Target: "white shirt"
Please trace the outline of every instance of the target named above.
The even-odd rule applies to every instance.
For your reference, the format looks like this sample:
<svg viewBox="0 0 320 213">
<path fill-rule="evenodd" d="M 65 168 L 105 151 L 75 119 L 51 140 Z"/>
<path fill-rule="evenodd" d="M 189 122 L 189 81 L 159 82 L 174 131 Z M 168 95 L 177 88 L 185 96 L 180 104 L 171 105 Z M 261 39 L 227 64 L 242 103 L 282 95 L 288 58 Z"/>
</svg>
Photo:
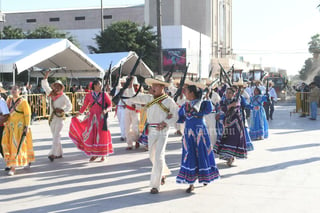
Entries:
<svg viewBox="0 0 320 213">
<path fill-rule="evenodd" d="M 0 98 L 0 114 L 5 115 L 10 114 L 6 101 L 1 97 Z"/>
<path fill-rule="evenodd" d="M 214 91 L 212 91 L 212 93 L 211 100 L 214 105 L 215 105 L 220 102 L 221 98 L 218 93 L 217 93 Z"/>
<path fill-rule="evenodd" d="M 169 113 L 172 114 L 172 118 L 168 118 L 168 113 L 164 112 L 157 103 L 147 108 L 147 122 L 150 123 L 158 123 L 156 124 L 163 122 L 163 121 L 169 125 L 173 126 L 175 125 L 177 120 L 178 120 L 178 107 L 177 105 L 171 97 L 168 97 L 161 102 L 161 103 L 169 109 Z M 146 104 L 154 100 L 154 99 L 153 95 L 149 94 L 139 94 L 139 95 L 135 97 L 130 99 L 132 102 L 140 104 Z M 129 90 L 129 94 L 134 92 L 132 88 L 131 89 L 127 89 Z M 165 128 L 168 129 L 168 127 Z"/>
<path fill-rule="evenodd" d="M 273 98 L 274 101 L 277 101 L 277 95 L 275 90 L 272 86 L 269 90 L 269 95 L 272 99 Z"/>
<path fill-rule="evenodd" d="M 72 109 L 72 105 L 69 98 L 64 94 L 63 95 L 58 98 L 58 99 L 53 102 L 53 107 L 56 108 L 63 109 L 65 113 L 70 112 Z M 41 81 L 42 87 L 48 96 L 50 94 L 52 90 L 49 85 L 47 79 L 45 79 Z M 51 103 L 52 105 L 52 102 Z"/>
</svg>

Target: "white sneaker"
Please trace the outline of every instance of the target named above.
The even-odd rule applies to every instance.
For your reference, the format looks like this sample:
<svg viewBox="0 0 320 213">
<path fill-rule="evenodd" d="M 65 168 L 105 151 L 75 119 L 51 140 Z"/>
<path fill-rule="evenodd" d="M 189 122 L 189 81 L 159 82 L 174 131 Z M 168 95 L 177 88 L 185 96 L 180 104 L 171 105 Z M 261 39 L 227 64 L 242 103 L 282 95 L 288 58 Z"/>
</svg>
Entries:
<svg viewBox="0 0 320 213">
<path fill-rule="evenodd" d="M 14 171 L 10 170 L 8 173 L 9 176 L 13 176 L 14 175 Z"/>
</svg>

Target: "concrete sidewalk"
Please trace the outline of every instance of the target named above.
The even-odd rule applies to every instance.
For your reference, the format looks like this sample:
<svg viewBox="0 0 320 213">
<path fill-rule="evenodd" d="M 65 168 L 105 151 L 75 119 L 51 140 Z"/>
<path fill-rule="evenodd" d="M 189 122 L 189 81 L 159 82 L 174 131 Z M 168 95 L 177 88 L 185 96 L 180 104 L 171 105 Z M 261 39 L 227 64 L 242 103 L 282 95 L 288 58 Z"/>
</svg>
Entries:
<svg viewBox="0 0 320 213">
<path fill-rule="evenodd" d="M 228 168 L 223 161 L 217 160 L 222 178 L 207 186 L 197 185 L 195 192 L 191 194 L 184 193 L 188 185 L 179 185 L 175 183 L 175 176 L 179 170 L 181 154 L 181 145 L 180 138 L 171 135 L 167 148 L 166 160 L 173 174 L 167 179 L 166 185 L 161 188 L 160 194 L 152 196 L 149 192 L 149 178 L 151 167 L 148 157 L 148 153 L 141 149 L 129 151 L 125 150 L 126 144 L 120 141 L 119 127 L 116 120 L 111 115 L 110 126 L 115 152 L 106 162 L 100 162 L 88 163 L 89 158 L 76 149 L 74 145 L 68 137 L 68 124 L 64 130 L 63 137 L 64 159 L 55 160 L 52 164 L 47 158 L 47 154 L 51 146 L 51 135 L 46 121 L 36 122 L 32 127 L 36 157 L 36 161 L 30 170 L 18 169 L 15 176 L 10 177 L 1 169 L 0 174 L 0 212 L 12 212 L 16 213 L 29 212 L 91 212 L 155 212 L 167 213 L 183 212 L 264 213 L 281 213 L 285 212 L 296 213 L 319 213 L 320 190 L 320 121 L 311 121 L 306 118 L 299 118 L 296 114 L 291 117 L 289 112 L 293 110 L 293 106 L 289 105 L 276 106 L 275 120 L 270 121 L 270 136 L 268 140 L 254 142 L 255 150 L 250 152 L 247 160 L 236 160 L 234 167 Z M 0 167 L 4 168 L 3 160 L 1 160 Z"/>
</svg>

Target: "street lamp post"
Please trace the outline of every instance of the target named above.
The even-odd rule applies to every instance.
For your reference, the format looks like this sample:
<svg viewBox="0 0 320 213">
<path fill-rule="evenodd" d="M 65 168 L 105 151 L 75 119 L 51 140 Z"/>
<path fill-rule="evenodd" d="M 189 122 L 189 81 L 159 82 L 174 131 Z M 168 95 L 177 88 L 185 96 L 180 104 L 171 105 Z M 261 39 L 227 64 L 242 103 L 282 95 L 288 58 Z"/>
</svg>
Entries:
<svg viewBox="0 0 320 213">
<path fill-rule="evenodd" d="M 104 29 L 104 19 L 103 15 L 104 17 L 103 4 L 103 0 L 101 0 L 101 12 L 100 10 L 101 14 L 101 33 L 103 33 Z"/>
<path fill-rule="evenodd" d="M 158 40 L 157 38 L 158 52 L 158 72 L 161 76 L 162 75 L 163 67 L 163 61 L 162 44 L 162 37 L 161 28 L 162 22 L 161 5 L 161 0 L 157 0 L 156 3 L 157 1 L 157 32 Z"/>
</svg>

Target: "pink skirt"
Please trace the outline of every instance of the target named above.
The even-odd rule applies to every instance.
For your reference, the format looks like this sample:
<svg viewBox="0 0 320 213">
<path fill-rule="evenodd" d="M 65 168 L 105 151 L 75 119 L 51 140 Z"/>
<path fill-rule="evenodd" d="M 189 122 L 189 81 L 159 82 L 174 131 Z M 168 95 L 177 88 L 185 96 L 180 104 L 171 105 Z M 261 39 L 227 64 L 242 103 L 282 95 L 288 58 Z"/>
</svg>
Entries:
<svg viewBox="0 0 320 213">
<path fill-rule="evenodd" d="M 69 132 L 69 136 L 77 147 L 79 149 L 84 152 L 88 156 L 105 156 L 113 153 L 112 141 L 110 131 L 106 131 L 102 130 L 104 120 L 100 117 L 94 114 L 82 121 L 75 117 L 72 118 Z"/>
</svg>

